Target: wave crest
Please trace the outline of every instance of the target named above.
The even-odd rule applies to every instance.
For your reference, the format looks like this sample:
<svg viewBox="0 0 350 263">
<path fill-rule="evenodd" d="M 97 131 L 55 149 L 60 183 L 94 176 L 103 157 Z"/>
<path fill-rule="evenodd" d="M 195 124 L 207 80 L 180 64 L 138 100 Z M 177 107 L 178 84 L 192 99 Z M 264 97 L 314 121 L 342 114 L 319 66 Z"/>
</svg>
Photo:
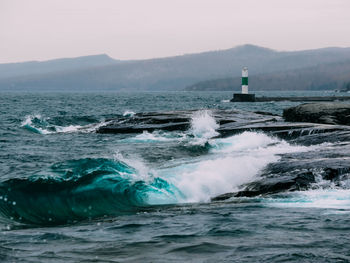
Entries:
<svg viewBox="0 0 350 263">
<path fill-rule="evenodd" d="M 220 134 L 215 130 L 219 128 L 219 125 L 211 114 L 212 113 L 208 110 L 202 110 L 204 111 L 199 111 L 194 113 L 191 120 L 191 124 L 190 133 L 194 136 L 196 140 L 192 143 L 195 144 L 204 144 L 210 139 Z"/>
<path fill-rule="evenodd" d="M 21 126 L 30 131 L 35 133 L 42 134 L 68 133 L 79 132 L 93 132 L 101 126 L 107 123 L 103 121 L 98 123 L 94 123 L 85 125 L 70 125 L 64 126 L 51 123 L 51 121 L 54 122 L 49 118 L 44 118 L 39 113 L 35 115 L 27 115 L 24 120 L 21 124 Z M 79 117 L 80 120 L 83 117 Z M 93 122 L 97 120 L 92 120 Z M 91 121 L 90 118 L 88 121 Z"/>
<path fill-rule="evenodd" d="M 163 179 L 151 176 L 147 181 L 138 179 L 138 171 L 123 162 L 100 158 L 102 159 L 81 159 L 53 165 L 49 171 L 22 179 L 11 179 L 0 184 L 0 213 L 4 216 L 20 222 L 35 224 L 63 224 L 106 215 L 118 215 L 136 212 L 151 205 L 176 202 L 176 196 L 181 194 L 176 188 Z"/>
</svg>

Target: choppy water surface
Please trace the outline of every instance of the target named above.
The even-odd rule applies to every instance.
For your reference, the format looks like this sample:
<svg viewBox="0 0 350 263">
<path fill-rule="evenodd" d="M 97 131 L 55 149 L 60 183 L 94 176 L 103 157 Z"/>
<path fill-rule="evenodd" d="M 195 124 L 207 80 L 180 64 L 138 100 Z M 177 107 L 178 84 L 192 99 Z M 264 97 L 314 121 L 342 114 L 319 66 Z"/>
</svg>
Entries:
<svg viewBox="0 0 350 263">
<path fill-rule="evenodd" d="M 181 92 L 177 93 L 102 93 L 98 94 L 34 93 L 0 93 L 0 261 L 7 262 L 213 262 L 220 261 L 239 262 L 350 262 L 349 242 L 350 218 L 350 190 L 328 187 L 276 196 L 252 198 L 232 198 L 223 202 L 210 202 L 210 198 L 237 190 L 239 186 L 257 178 L 260 171 L 270 163 L 277 162 L 283 153 L 303 153 L 318 150 L 318 146 L 291 145 L 287 142 L 261 133 L 247 132 L 226 138 L 215 139 L 217 126 L 208 109 L 237 109 L 249 111 L 267 111 L 280 114 L 283 108 L 297 104 L 289 102 L 249 103 L 229 103 L 232 93 L 195 93 Z M 184 132 L 161 132 L 115 135 L 95 133 L 96 128 L 115 116 L 131 116 L 138 112 L 178 110 L 195 108 L 190 129 Z"/>
</svg>

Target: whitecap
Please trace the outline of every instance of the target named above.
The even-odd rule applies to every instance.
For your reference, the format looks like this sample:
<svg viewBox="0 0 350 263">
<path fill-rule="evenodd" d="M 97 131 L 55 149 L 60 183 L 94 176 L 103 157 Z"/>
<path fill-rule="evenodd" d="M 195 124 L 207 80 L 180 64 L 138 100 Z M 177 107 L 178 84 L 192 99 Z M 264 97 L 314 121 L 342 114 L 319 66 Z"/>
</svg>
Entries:
<svg viewBox="0 0 350 263">
<path fill-rule="evenodd" d="M 132 111 L 126 110 L 123 114 L 124 117 L 131 117 L 135 115 L 136 113 Z"/>
<path fill-rule="evenodd" d="M 318 208 L 331 209 L 341 209 L 350 210 L 350 189 L 344 189 L 330 188 L 328 189 L 314 189 L 306 191 L 301 191 L 289 193 L 284 194 L 284 196 L 280 198 L 267 198 L 263 199 L 264 203 L 269 206 L 289 208 L 292 207 Z"/>
<path fill-rule="evenodd" d="M 198 111 L 194 113 L 191 119 L 191 127 L 189 131 L 189 133 L 193 135 L 195 139 L 191 141 L 191 144 L 196 145 L 203 145 L 211 139 L 220 134 L 216 131 L 219 127 L 219 125 L 216 121 L 215 118 L 211 115 L 211 111 L 207 110 L 201 110 L 203 111 Z"/>
<path fill-rule="evenodd" d="M 253 132 L 247 132 L 224 139 L 213 139 L 211 143 L 217 146 L 210 150 L 210 154 L 204 159 L 203 158 L 194 163 L 180 165 L 163 170 L 161 173 L 164 177 L 168 177 L 171 182 L 184 194 L 185 198 L 184 202 L 205 202 L 218 195 L 230 192 L 238 191 L 241 185 L 257 179 L 260 171 L 270 163 L 278 161 L 281 153 L 299 152 L 308 151 L 314 149 L 311 147 L 297 146 L 291 145 L 282 140 L 268 136 L 265 134 Z"/>
<path fill-rule="evenodd" d="M 109 122 L 102 121 L 99 123 L 84 125 L 85 126 L 79 125 L 73 125 L 63 126 L 51 124 L 48 122 L 49 118 L 45 118 L 43 117 L 39 114 L 34 114 L 36 115 L 27 115 L 24 120 L 21 124 L 21 127 L 23 127 L 32 132 L 46 135 L 49 134 L 63 133 L 86 132 L 94 132 L 100 127 L 107 124 Z"/>
</svg>

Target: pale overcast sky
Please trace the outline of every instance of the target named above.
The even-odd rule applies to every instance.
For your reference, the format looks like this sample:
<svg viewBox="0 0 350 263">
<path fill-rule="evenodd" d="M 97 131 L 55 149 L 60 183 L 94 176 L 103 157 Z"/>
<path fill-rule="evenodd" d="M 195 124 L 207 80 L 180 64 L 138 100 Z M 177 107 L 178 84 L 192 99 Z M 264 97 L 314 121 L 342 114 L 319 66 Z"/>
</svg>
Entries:
<svg viewBox="0 0 350 263">
<path fill-rule="evenodd" d="M 72 57 L 95 54 L 105 53 L 116 59 L 139 59 L 169 56 L 229 48 L 248 43 L 280 50 L 294 50 L 311 49 L 331 46 L 350 47 L 350 0 L 184 0 L 28 0 L 0 0 L 0 63 L 34 60 L 44 60 L 63 57 Z"/>
</svg>

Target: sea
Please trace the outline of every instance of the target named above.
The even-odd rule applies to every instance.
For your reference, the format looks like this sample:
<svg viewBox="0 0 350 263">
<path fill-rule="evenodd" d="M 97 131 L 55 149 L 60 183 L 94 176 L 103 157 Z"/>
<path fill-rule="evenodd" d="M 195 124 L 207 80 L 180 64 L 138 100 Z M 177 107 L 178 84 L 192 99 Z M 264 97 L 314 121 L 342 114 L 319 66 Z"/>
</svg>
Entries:
<svg viewBox="0 0 350 263">
<path fill-rule="evenodd" d="M 47 92 L 0 92 L 0 262 L 237 262 L 350 262 L 350 190 L 332 187 L 292 192 L 282 198 L 272 196 L 234 197 L 224 201 L 210 201 L 213 197 L 238 190 L 243 185 L 257 179 L 261 171 L 269 164 L 279 161 L 281 153 L 302 153 L 315 150 L 315 146 L 296 145 L 261 132 L 248 131 L 225 138 L 217 137 L 218 124 L 209 112 L 213 109 L 239 110 L 248 112 L 263 111 L 281 115 L 284 108 L 300 104 L 295 102 L 230 103 L 232 92 L 81 92 L 77 93 Z M 131 118 L 135 113 L 173 111 L 175 110 L 194 110 L 190 128 L 186 131 L 176 132 L 157 131 L 134 134 L 100 134 L 95 131 L 111 119 L 122 116 Z M 291 92 L 256 92 L 260 96 L 304 96 L 335 95 L 332 91 Z"/>
</svg>

